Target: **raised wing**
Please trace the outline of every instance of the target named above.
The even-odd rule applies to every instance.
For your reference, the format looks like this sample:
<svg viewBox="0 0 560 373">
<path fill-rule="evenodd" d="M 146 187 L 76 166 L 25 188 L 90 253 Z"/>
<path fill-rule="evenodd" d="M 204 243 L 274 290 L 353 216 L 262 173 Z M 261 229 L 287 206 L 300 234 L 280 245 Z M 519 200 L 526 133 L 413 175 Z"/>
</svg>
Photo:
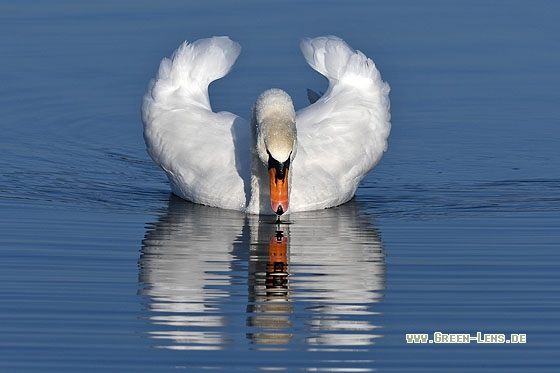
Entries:
<svg viewBox="0 0 560 373">
<path fill-rule="evenodd" d="M 241 160 L 248 157 L 235 153 L 242 149 L 248 149 L 249 128 L 245 120 L 229 112 L 212 112 L 208 94 L 208 86 L 211 82 L 224 76 L 228 73 L 239 55 L 241 49 L 240 45 L 225 36 L 199 40 L 193 43 L 184 43 L 178 48 L 170 59 L 164 58 L 160 65 L 157 77 L 150 83 L 150 87 L 143 100 L 142 115 L 144 126 L 144 136 L 148 152 L 154 161 L 167 173 L 173 192 L 183 198 L 197 203 L 239 210 L 243 209 L 246 203 L 245 190 L 242 174 L 247 166 L 241 165 Z M 243 146 L 239 142 L 247 142 Z"/>
<path fill-rule="evenodd" d="M 354 50 L 338 37 L 326 36 L 311 39 L 307 38 L 302 41 L 300 46 L 306 60 L 310 66 L 330 80 L 327 91 L 311 105 L 298 111 L 296 119 L 298 142 L 297 154 L 293 163 L 293 172 L 291 206 L 297 206 L 297 210 L 307 210 L 319 206 L 334 206 L 344 203 L 352 198 L 362 178 L 378 163 L 387 147 L 387 139 L 391 128 L 390 119 L 389 85 L 382 80 L 374 62 L 359 51 Z"/>
</svg>

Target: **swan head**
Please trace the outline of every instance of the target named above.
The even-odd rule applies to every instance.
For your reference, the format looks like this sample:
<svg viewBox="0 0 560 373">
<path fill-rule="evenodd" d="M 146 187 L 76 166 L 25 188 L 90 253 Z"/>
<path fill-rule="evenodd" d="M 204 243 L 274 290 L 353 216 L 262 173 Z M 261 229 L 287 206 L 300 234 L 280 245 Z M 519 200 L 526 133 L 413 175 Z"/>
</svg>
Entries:
<svg viewBox="0 0 560 373">
<path fill-rule="evenodd" d="M 270 202 L 272 210 L 278 215 L 285 213 L 289 207 L 289 196 L 290 188 L 289 169 L 296 154 L 297 144 L 295 118 L 295 110 L 290 96 L 281 89 L 269 89 L 260 95 L 253 109 L 253 118 L 256 135 L 256 149 L 261 162 L 267 166 L 270 192 Z"/>
</svg>

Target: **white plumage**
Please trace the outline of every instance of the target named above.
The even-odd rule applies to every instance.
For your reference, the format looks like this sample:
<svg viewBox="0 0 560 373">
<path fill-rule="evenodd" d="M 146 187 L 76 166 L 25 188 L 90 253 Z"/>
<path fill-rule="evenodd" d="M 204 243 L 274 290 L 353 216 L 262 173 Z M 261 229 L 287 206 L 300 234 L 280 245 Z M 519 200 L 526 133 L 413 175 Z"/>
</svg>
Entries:
<svg viewBox="0 0 560 373">
<path fill-rule="evenodd" d="M 229 112 L 213 113 L 208 95 L 208 85 L 227 74 L 241 51 L 240 45 L 226 37 L 215 37 L 182 44 L 169 59 L 163 58 L 156 78 L 152 81 L 143 101 L 142 114 L 144 125 L 144 135 L 149 155 L 167 173 L 173 193 L 187 200 L 205 205 L 254 213 L 272 214 L 267 168 L 263 152 L 277 157 L 281 163 L 289 156 L 289 212 L 328 208 L 344 203 L 352 198 L 361 180 L 379 161 L 387 146 L 387 140 L 390 130 L 389 85 L 382 81 L 373 61 L 359 51 L 354 51 L 342 39 L 332 36 L 302 39 L 301 49 L 307 62 L 330 81 L 327 91 L 309 106 L 298 111 L 295 116 L 295 129 L 291 128 L 293 120 L 293 105 L 287 94 L 279 90 L 270 90 L 261 95 L 255 107 L 263 106 L 260 117 L 272 118 L 273 125 L 258 122 L 253 111 L 252 126 L 245 120 Z M 293 149 L 287 147 L 293 135 Z M 266 149 L 259 149 L 259 142 L 266 144 Z"/>
</svg>

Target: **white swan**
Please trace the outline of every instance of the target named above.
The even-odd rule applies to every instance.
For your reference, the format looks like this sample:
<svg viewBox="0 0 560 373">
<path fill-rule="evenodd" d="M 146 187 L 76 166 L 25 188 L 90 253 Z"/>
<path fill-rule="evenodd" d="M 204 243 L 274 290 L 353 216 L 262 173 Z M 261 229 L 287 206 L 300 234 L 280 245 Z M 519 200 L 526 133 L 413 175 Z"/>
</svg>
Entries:
<svg viewBox="0 0 560 373">
<path fill-rule="evenodd" d="M 156 79 L 152 80 L 143 100 L 142 114 L 145 141 L 149 155 L 167 174 L 173 193 L 195 203 L 250 213 L 275 214 L 333 207 L 344 203 L 352 198 L 362 178 L 378 163 L 387 147 L 387 140 L 390 130 L 389 85 L 382 81 L 373 61 L 360 52 L 353 50 L 339 37 L 304 38 L 300 45 L 306 61 L 329 80 L 329 87 L 323 96 L 310 92 L 311 105 L 295 112 L 290 95 L 279 89 L 271 89 L 261 95 L 253 106 L 251 125 L 241 118 L 229 112 L 212 112 L 207 85 L 227 74 L 241 51 L 240 45 L 226 37 L 215 37 L 182 44 L 170 58 L 162 59 Z"/>
</svg>

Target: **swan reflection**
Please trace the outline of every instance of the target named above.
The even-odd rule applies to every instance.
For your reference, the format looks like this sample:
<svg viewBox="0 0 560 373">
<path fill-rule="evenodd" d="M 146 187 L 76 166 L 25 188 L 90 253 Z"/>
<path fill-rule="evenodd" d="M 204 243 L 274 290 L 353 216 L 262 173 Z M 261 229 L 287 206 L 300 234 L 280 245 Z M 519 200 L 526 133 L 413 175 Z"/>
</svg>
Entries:
<svg viewBox="0 0 560 373">
<path fill-rule="evenodd" d="M 227 290 L 231 285 L 231 267 L 234 257 L 233 250 L 234 242 L 241 232 L 243 215 L 236 212 L 209 208 L 184 202 L 172 197 L 166 212 L 160 216 L 156 223 L 148 226 L 142 245 L 142 250 L 139 263 L 140 271 L 139 278 L 143 286 L 141 294 L 148 297 L 147 307 L 151 312 L 149 318 L 156 330 L 150 332 L 150 336 L 155 339 L 173 341 L 172 345 L 164 344 L 160 347 L 176 349 L 220 349 L 228 342 L 223 331 L 227 323 L 226 317 L 222 311 L 222 306 L 231 295 Z"/>
<path fill-rule="evenodd" d="M 249 267 L 248 289 L 247 326 L 252 329 L 246 333 L 251 343 L 261 345 L 288 345 L 293 338 L 291 317 L 294 307 L 290 294 L 289 279 L 289 235 L 288 224 L 259 224 L 257 217 L 250 217 L 249 221 L 251 229 L 251 239 Z"/>
<path fill-rule="evenodd" d="M 241 213 L 195 205 L 171 196 L 168 208 L 155 223 L 148 225 L 139 262 L 139 278 L 152 331 L 148 333 L 158 347 L 173 349 L 220 349 L 244 343 L 258 349 L 318 349 L 358 349 L 371 344 L 379 337 L 375 304 L 382 300 L 384 285 L 384 254 L 380 236 L 367 217 L 360 216 L 355 201 L 334 209 L 290 215 L 286 221 L 276 225 L 271 217 L 246 216 Z"/>
</svg>

